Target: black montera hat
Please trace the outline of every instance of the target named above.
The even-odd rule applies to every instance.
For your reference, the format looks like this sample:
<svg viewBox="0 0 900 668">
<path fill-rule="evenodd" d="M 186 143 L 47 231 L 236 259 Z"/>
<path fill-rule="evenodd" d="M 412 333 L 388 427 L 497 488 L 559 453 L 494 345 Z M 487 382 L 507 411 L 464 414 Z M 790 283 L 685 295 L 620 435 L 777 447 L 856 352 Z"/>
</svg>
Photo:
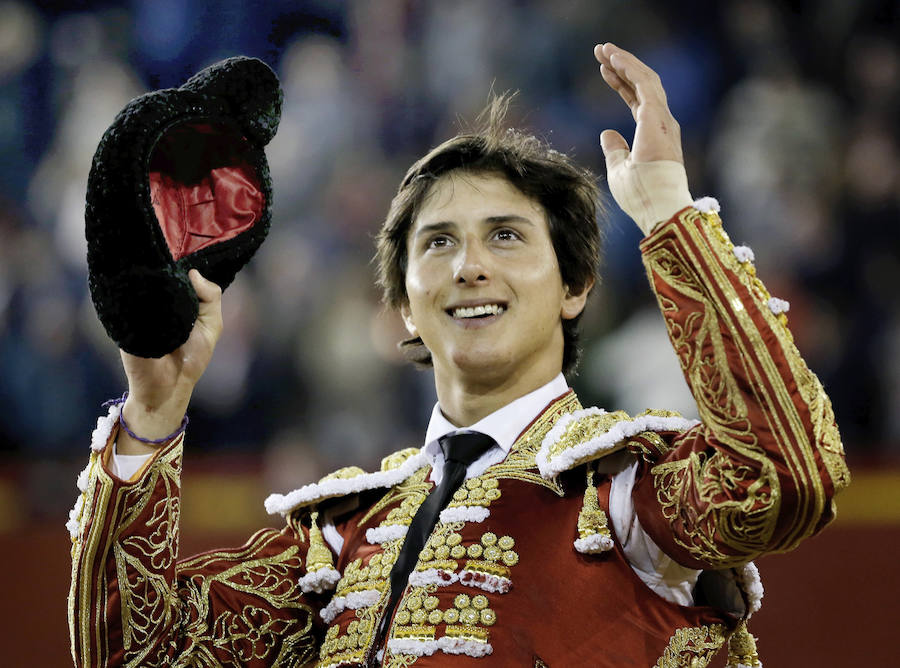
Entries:
<svg viewBox="0 0 900 668">
<path fill-rule="evenodd" d="M 264 147 L 273 138 L 279 123 L 283 96 L 276 75 L 260 60 L 236 56 L 217 63 L 192 76 L 181 88 L 155 91 L 135 98 L 119 113 L 102 138 L 94 156 L 87 189 L 85 214 L 90 292 L 96 311 L 109 336 L 125 351 L 143 357 L 161 357 L 186 342 L 198 313 L 199 301 L 187 274 L 194 267 L 224 290 L 261 244 L 269 229 L 272 189 Z"/>
</svg>

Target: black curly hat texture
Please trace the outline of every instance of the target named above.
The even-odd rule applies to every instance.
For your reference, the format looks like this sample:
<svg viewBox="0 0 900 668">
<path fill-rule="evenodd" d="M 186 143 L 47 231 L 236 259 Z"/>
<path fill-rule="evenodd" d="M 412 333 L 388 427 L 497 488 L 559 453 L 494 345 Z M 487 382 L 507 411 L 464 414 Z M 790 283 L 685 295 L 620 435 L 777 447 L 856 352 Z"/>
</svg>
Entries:
<svg viewBox="0 0 900 668">
<path fill-rule="evenodd" d="M 267 236 L 271 217 L 272 188 L 264 147 L 278 131 L 283 95 L 276 74 L 261 60 L 234 56 L 198 72 L 179 88 L 159 90 L 134 98 L 116 117 L 98 144 L 88 182 L 85 214 L 90 294 L 98 315 L 109 336 L 126 352 L 143 357 L 161 357 L 186 342 L 198 314 L 199 301 L 187 274 L 192 267 L 225 290 Z"/>
</svg>

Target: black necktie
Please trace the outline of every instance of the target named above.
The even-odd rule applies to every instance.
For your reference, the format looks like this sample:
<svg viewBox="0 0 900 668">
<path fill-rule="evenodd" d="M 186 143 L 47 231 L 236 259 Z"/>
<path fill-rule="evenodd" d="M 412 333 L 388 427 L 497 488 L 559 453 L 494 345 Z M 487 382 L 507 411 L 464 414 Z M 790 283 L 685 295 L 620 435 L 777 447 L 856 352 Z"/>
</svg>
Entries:
<svg viewBox="0 0 900 668">
<path fill-rule="evenodd" d="M 437 522 L 440 511 L 446 506 L 453 494 L 463 482 L 468 466 L 495 444 L 494 438 L 481 433 L 470 432 L 446 435 L 440 438 L 439 443 L 445 458 L 442 481 L 429 495 L 416 512 L 408 529 L 404 543 L 390 574 L 391 596 L 385 611 L 376 648 L 380 647 L 384 639 L 390 618 L 408 582 L 409 575 L 417 562 L 419 553 L 423 548 Z"/>
</svg>

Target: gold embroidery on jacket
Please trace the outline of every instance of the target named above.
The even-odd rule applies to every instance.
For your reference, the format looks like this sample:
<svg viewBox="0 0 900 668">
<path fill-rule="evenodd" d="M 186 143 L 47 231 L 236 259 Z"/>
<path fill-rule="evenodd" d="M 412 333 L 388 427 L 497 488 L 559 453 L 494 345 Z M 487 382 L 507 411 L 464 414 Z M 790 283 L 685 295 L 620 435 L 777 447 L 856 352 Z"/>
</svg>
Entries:
<svg viewBox="0 0 900 668">
<path fill-rule="evenodd" d="M 183 622 L 186 634 L 194 643 L 179 655 L 179 665 L 194 665 L 191 661 L 208 652 L 207 647 L 225 649 L 238 662 L 271 658 L 273 648 L 284 642 L 279 655 L 282 661 L 292 660 L 299 666 L 315 657 L 316 651 L 312 634 L 312 610 L 302 601 L 302 593 L 294 580 L 302 565 L 298 546 L 292 545 L 279 553 L 263 558 L 252 559 L 280 536 L 278 531 L 268 529 L 256 533 L 245 546 L 236 552 L 204 554 L 180 564 L 179 595 L 185 602 Z M 246 604 L 239 610 L 226 610 L 213 617 L 210 605 L 213 587 L 223 587 L 242 593 L 246 599 L 258 598 L 265 601 L 267 608 Z M 231 567 L 214 574 L 190 573 L 208 568 L 224 558 L 235 564 Z M 272 613 L 272 609 L 305 611 L 307 613 L 278 617 Z"/>
<path fill-rule="evenodd" d="M 458 507 L 471 507 L 475 506 L 488 507 L 492 501 L 500 498 L 501 494 L 497 478 L 487 478 L 482 480 L 479 476 L 468 480 L 458 489 L 454 493 L 447 507 L 449 508 Z"/>
<path fill-rule="evenodd" d="M 416 662 L 419 657 L 415 655 L 401 654 L 391 654 L 385 664 L 385 668 L 407 668 Z"/>
<path fill-rule="evenodd" d="M 488 644 L 490 637 L 489 627 L 497 623 L 498 618 L 494 609 L 490 607 L 490 596 L 502 596 L 510 587 L 491 590 L 487 593 L 457 594 L 452 601 L 452 605 L 441 609 L 438 584 L 427 584 L 411 587 L 400 601 L 390 635 L 392 639 L 416 640 L 425 642 L 433 641 L 441 635 L 457 640 Z M 476 577 L 485 575 L 501 578 L 510 583 L 510 569 L 519 562 L 519 554 L 514 550 L 515 540 L 510 536 L 498 536 L 490 531 L 483 533 L 478 541 L 466 546 L 459 532 L 464 526 L 463 522 L 438 524 L 422 552 L 416 569 L 441 568 L 453 572 L 459 565 L 457 561 L 440 561 L 451 555 L 459 559 L 468 556 L 461 574 Z M 415 655 L 389 653 L 388 666 L 410 666 L 419 658 Z M 443 631 L 439 634 L 439 625 L 443 625 Z"/>
<path fill-rule="evenodd" d="M 803 501 L 808 501 L 810 487 L 813 492 L 812 522 L 797 523 L 797 532 L 786 537 L 778 551 L 791 550 L 799 541 L 813 533 L 824 502 L 824 493 L 813 455 L 813 448 L 818 449 L 836 491 L 846 487 L 850 481 L 850 474 L 845 462 L 843 448 L 829 399 L 815 374 L 808 368 L 794 344 L 792 335 L 787 326 L 785 313 L 776 315 L 768 308 L 762 308 L 761 312 L 778 338 L 799 394 L 807 405 L 813 428 L 813 437 L 811 443 L 806 439 L 798 438 L 797 474 L 806 473 L 809 481 Z M 750 263 L 740 263 L 734 255 L 732 245 L 717 215 L 703 216 L 712 231 L 712 239 L 720 243 L 723 262 L 728 268 L 744 278 L 759 301 L 765 304 L 771 297 Z M 777 383 L 776 388 L 783 407 L 793 408 L 791 395 L 783 383 Z M 805 433 L 796 411 L 786 410 L 787 415 L 792 419 L 792 427 L 796 435 Z M 762 346 L 762 340 L 753 344 Z M 740 313 L 743 317 L 748 318 L 747 313 Z"/>
<path fill-rule="evenodd" d="M 621 422 L 631 421 L 633 418 L 624 411 L 620 410 L 612 412 L 607 412 L 585 416 L 571 422 L 567 427 L 564 434 L 550 446 L 548 457 L 549 461 L 554 459 L 567 450 L 577 445 L 591 440 L 597 436 L 605 434 L 615 425 Z M 596 458 L 596 455 L 591 455 L 577 464 L 582 463 L 588 459 Z"/>
<path fill-rule="evenodd" d="M 480 477 L 483 485 L 486 480 L 514 479 L 539 485 L 552 491 L 559 496 L 564 496 L 564 491 L 555 479 L 545 480 L 536 470 L 535 458 L 542 442 L 547 433 L 561 416 L 583 408 L 574 393 L 569 393 L 548 408 L 514 443 L 509 454 L 504 461 L 488 468 Z M 451 502 L 451 506 L 459 502 Z"/>
<path fill-rule="evenodd" d="M 340 625 L 336 623 L 329 627 L 319 653 L 319 661 L 316 668 L 332 668 L 342 665 L 360 663 L 364 660 L 368 649 L 374 641 L 375 633 L 378 627 L 379 616 L 378 612 L 383 603 L 383 599 L 375 606 L 356 610 L 356 619 L 350 621 L 342 635 Z"/>
<path fill-rule="evenodd" d="M 427 466 L 418 470 L 408 478 L 392 488 L 358 521 L 357 526 L 361 527 L 382 510 L 399 501 L 400 505 L 390 511 L 387 518 L 379 526 L 399 525 L 408 526 L 419 507 L 424 501 L 433 485 L 427 480 L 431 469 Z"/>
<path fill-rule="evenodd" d="M 384 543 L 382 552 L 374 552 L 364 564 L 360 557 L 347 565 L 334 593 L 334 598 L 345 597 L 352 594 L 367 591 L 378 591 L 378 600 L 372 605 L 354 610 L 356 618 L 344 627 L 339 617 L 331 623 L 319 652 L 318 668 L 328 668 L 350 663 L 361 663 L 375 640 L 381 617 L 390 592 L 389 581 L 390 573 L 398 557 L 403 541 L 402 537 Z"/>
<path fill-rule="evenodd" d="M 334 480 L 348 480 L 367 474 L 364 470 L 356 466 L 347 466 L 339 469 L 321 478 L 318 482 L 318 484 Z"/>
<path fill-rule="evenodd" d="M 518 553 L 513 550 L 514 540 L 506 535 L 500 539 L 488 531 L 476 545 L 464 546 L 460 534 L 465 522 L 438 523 L 421 553 L 415 569 L 420 572 L 431 569 L 453 573 L 459 571 L 472 583 L 489 577 L 507 590 L 509 586 L 510 567 L 518 563 Z M 337 620 L 331 625 L 320 652 L 319 668 L 361 661 L 374 640 L 374 632 L 388 593 L 388 578 L 403 542 L 403 537 L 384 542 L 377 570 L 370 561 L 364 566 L 360 558 L 348 564 L 335 592 L 335 598 L 366 590 L 380 592 L 381 596 L 377 604 L 356 611 L 357 617 L 365 615 L 374 621 L 369 632 L 351 631 Z M 563 491 L 556 481 L 545 481 L 536 470 L 535 456 L 545 435 L 561 415 L 581 408 L 576 396 L 570 393 L 548 408 L 515 443 L 505 461 L 490 467 L 480 476 L 466 481 L 455 494 L 448 507 L 475 506 L 487 507 L 500 496 L 499 479 L 514 479 L 540 485 L 561 496 Z M 427 465 L 390 490 L 356 523 L 361 527 L 386 508 L 391 508 L 378 528 L 408 525 L 434 485 L 427 480 L 431 470 Z M 439 611 L 413 611 L 405 608 L 403 598 L 398 606 L 391 637 L 430 637 Z M 416 655 L 390 655 L 386 666 L 408 666 L 416 661 Z M 453 628 L 446 633 L 462 639 L 478 640 L 465 635 L 473 630 L 445 620 L 439 621 Z M 422 597 L 436 590 L 436 584 L 412 588 L 408 596 L 415 592 Z M 496 616 L 490 609 L 477 619 L 484 626 L 496 622 Z M 486 631 L 477 630 L 478 639 L 485 635 Z M 389 464 L 395 466 L 403 462 L 398 460 Z"/>
<path fill-rule="evenodd" d="M 564 492 L 555 479 L 546 481 L 536 470 L 535 458 L 545 435 L 561 415 L 580 409 L 581 405 L 573 394 L 566 396 L 545 411 L 536 422 L 517 439 L 504 461 L 491 466 L 478 477 L 469 479 L 460 488 L 456 490 L 447 506 L 448 508 L 471 507 L 489 507 L 491 503 L 502 496 L 498 481 L 502 479 L 513 479 L 539 485 L 552 491 L 560 497 Z"/>
<path fill-rule="evenodd" d="M 108 594 L 103 569 L 98 570 L 95 578 L 92 572 L 97 553 L 110 538 L 101 529 L 105 526 L 114 483 L 108 476 L 100 475 L 91 479 L 81 516 L 90 518 L 90 531 L 72 546 L 72 574 L 68 606 L 70 637 L 74 641 L 71 648 L 73 659 L 77 664 L 80 659 L 85 665 L 104 665 L 109 657 L 109 648 L 97 655 L 92 652 L 92 642 L 105 637 L 104 617 L 100 614 L 94 615 L 95 611 L 106 610 Z M 99 465 L 99 455 L 91 453 L 91 469 Z M 94 593 L 98 596 L 94 609 L 90 608 Z M 76 609 L 74 601 L 77 595 L 81 608 Z"/>
<path fill-rule="evenodd" d="M 112 547 L 118 573 L 126 663 L 134 665 L 151 662 L 160 664 L 165 648 L 156 642 L 159 632 L 173 624 L 179 615 L 178 600 L 172 593 L 168 570 L 172 567 L 177 556 L 180 508 L 180 479 L 182 458 L 180 449 L 176 448 L 162 455 L 151 467 L 146 484 L 134 485 L 124 489 L 116 506 L 129 509 L 122 515 L 119 526 L 127 527 L 138 521 L 143 521 L 146 527 L 145 531 L 116 541 Z M 154 497 L 148 491 L 162 485 L 165 489 L 165 496 L 154 501 L 148 518 L 139 520 Z M 131 580 L 125 573 L 132 573 Z"/>
<path fill-rule="evenodd" d="M 654 668 L 701 668 L 708 665 L 713 657 L 726 640 L 726 630 L 724 625 L 717 624 L 706 626 L 681 628 L 676 630 L 663 654 L 658 660 Z"/>
<path fill-rule="evenodd" d="M 837 487 L 846 479 L 839 439 L 827 399 L 819 384 L 800 357 L 784 324 L 783 313 L 776 317 L 766 305 L 768 294 L 750 266 L 739 262 L 717 216 L 703 215 L 703 233 L 697 228 L 699 213 L 688 209 L 674 233 L 684 240 L 647 249 L 644 258 L 649 273 L 700 306 L 700 310 L 683 315 L 674 300 L 658 296 L 669 334 L 698 405 L 704 428 L 737 456 L 695 454 L 683 461 L 662 464 L 652 469 L 657 495 L 666 517 L 689 538 L 687 542 L 675 538 L 697 558 L 723 567 L 740 563 L 764 549 L 786 550 L 814 531 L 824 505 L 824 491 L 814 463 L 813 448 L 818 447 Z M 793 478 L 799 496 L 790 509 L 781 508 L 781 493 L 774 463 L 762 450 L 749 423 L 748 411 L 734 371 L 729 366 L 723 332 L 729 336 L 729 344 L 737 349 L 745 384 L 758 403 L 771 408 L 765 412 L 766 423 L 752 426 L 769 432 Z M 813 444 L 782 376 L 757 327 L 740 298 L 729 272 L 733 273 L 755 301 L 759 311 L 779 341 L 800 394 L 813 413 Z M 794 530 L 775 545 L 770 544 L 780 512 L 794 511 L 788 523 Z M 755 481 L 744 490 L 739 485 L 752 475 Z M 695 275 L 706 271 L 702 284 Z"/>
<path fill-rule="evenodd" d="M 266 659 L 275 665 L 300 666 L 315 657 L 315 640 L 311 632 L 313 611 L 304 603 L 295 579 L 302 566 L 298 536 L 281 553 L 258 557 L 281 533 L 272 529 L 260 531 L 241 549 L 203 554 L 176 565 L 178 533 L 181 448 L 179 443 L 159 455 L 138 484 L 118 487 L 108 475 L 99 474 L 85 505 L 92 527 L 72 566 L 84 570 L 73 581 L 73 589 L 78 586 L 83 609 L 71 611 L 80 626 L 77 646 L 72 649 L 82 663 L 103 665 L 111 658 L 107 630 L 109 590 L 105 567 L 92 574 L 98 550 L 109 549 L 116 572 L 125 666 L 210 666 L 225 663 L 244 664 L 252 660 Z M 211 588 L 239 591 L 244 602 L 239 609 L 218 611 L 212 608 L 220 597 Z M 134 522 L 142 525 L 140 533 L 129 533 Z M 219 572 L 201 572 L 219 567 Z"/>
<path fill-rule="evenodd" d="M 381 462 L 380 471 L 388 471 L 397 469 L 409 458 L 419 453 L 420 449 L 415 447 L 410 447 L 390 454 L 384 457 Z"/>
<path fill-rule="evenodd" d="M 644 460 L 652 463 L 663 457 L 672 449 L 672 445 L 664 439 L 659 433 L 652 431 L 644 431 L 629 439 L 627 446 L 632 452 L 639 453 Z M 650 442 L 655 450 L 652 450 L 645 445 L 641 440 Z"/>
</svg>

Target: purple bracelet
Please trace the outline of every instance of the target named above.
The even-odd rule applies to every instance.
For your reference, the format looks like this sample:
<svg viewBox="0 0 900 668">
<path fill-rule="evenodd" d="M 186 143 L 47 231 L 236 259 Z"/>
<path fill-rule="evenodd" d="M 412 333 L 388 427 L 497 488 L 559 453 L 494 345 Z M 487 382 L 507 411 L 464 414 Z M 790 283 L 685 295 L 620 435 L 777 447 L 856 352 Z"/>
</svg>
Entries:
<svg viewBox="0 0 900 668">
<path fill-rule="evenodd" d="M 142 443 L 153 445 L 159 445 L 168 442 L 184 432 L 189 422 L 189 419 L 186 413 L 179 428 L 168 436 L 158 439 L 146 439 L 135 434 L 128 426 L 123 413 L 121 410 L 119 416 L 120 425 L 130 437 Z M 121 398 L 109 400 L 103 403 L 101 407 L 124 404 L 128 396 L 128 391 L 125 391 Z"/>
</svg>

